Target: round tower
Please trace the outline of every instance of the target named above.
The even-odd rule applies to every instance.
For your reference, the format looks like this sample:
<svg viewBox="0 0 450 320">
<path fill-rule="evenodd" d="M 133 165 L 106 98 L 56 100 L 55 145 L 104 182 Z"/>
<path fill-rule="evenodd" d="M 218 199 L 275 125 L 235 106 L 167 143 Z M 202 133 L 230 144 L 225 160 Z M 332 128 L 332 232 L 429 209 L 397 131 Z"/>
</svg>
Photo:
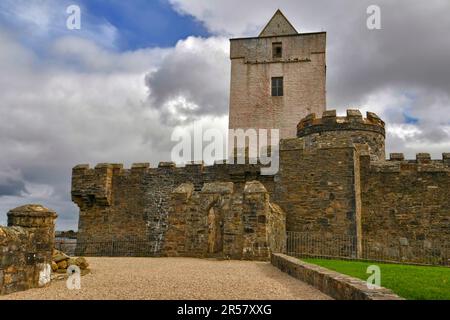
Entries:
<svg viewBox="0 0 450 320">
<path fill-rule="evenodd" d="M 336 116 L 336 110 L 330 110 L 323 112 L 322 118 L 316 118 L 316 115 L 313 113 L 302 119 L 297 126 L 297 137 L 308 139 L 308 143 L 320 143 L 324 142 L 331 143 L 334 141 L 348 139 L 357 144 L 368 144 L 370 157 L 372 161 L 385 160 L 385 124 L 375 113 L 367 112 L 367 117 L 363 118 L 360 111 L 352 109 L 347 111 L 347 115 L 343 117 Z"/>
</svg>

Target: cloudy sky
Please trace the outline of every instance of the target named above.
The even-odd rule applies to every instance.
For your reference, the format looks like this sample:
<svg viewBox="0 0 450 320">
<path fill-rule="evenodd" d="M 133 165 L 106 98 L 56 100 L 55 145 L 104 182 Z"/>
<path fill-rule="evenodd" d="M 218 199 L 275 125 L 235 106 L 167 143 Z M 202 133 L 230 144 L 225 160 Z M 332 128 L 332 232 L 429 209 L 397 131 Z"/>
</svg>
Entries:
<svg viewBox="0 0 450 320">
<path fill-rule="evenodd" d="M 227 124 L 229 78 L 228 37 L 256 36 L 278 7 L 301 32 L 327 31 L 327 92 L 328 108 L 343 113 L 349 106 L 377 112 L 388 124 L 387 152 L 403 152 L 411 159 L 418 152 L 430 152 L 434 158 L 440 158 L 442 152 L 450 152 L 450 2 L 446 0 L 373 0 L 369 1 L 357 0 L 287 0 L 283 1 L 263 0 L 129 0 L 0 0 L 0 223 L 5 224 L 7 210 L 26 203 L 40 203 L 59 211 L 58 229 L 77 229 L 78 208 L 70 202 L 71 169 L 75 164 L 108 162 L 123 163 L 127 166 L 134 162 L 151 162 L 154 166 L 160 161 L 169 159 L 173 142 L 169 139 L 174 130 L 191 130 L 193 122 L 226 130 Z M 73 3 L 81 7 L 81 30 L 66 29 L 67 7 Z M 381 30 L 367 30 L 367 6 L 375 4 L 381 8 Z"/>
</svg>

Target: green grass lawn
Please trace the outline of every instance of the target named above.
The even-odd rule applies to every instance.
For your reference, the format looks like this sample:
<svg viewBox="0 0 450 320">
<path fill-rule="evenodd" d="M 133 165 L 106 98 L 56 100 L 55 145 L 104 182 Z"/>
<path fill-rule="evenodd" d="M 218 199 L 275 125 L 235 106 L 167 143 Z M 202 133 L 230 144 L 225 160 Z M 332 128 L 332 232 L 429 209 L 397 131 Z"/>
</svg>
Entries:
<svg viewBox="0 0 450 320">
<path fill-rule="evenodd" d="M 450 268 L 444 267 L 403 265 L 399 264 L 387 264 L 375 262 L 349 261 L 308 258 L 303 259 L 303 261 L 318 265 L 341 273 L 365 280 L 371 275 L 366 272 L 368 266 L 373 265 L 379 266 L 381 271 L 381 286 L 385 287 L 390 289 L 403 298 L 417 300 L 450 300 Z"/>
</svg>

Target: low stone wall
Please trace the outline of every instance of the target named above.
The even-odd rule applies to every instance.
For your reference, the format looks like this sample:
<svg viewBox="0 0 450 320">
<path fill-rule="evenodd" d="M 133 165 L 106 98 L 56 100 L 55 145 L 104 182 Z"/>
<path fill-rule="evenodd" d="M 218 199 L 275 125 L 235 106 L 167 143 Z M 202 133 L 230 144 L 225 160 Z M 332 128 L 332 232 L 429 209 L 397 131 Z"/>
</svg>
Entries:
<svg viewBox="0 0 450 320">
<path fill-rule="evenodd" d="M 39 205 L 27 205 L 11 210 L 8 214 L 8 227 L 0 227 L 0 295 L 42 286 L 44 286 L 50 282 L 52 253 L 54 241 L 54 224 L 57 216 L 56 213 Z"/>
<path fill-rule="evenodd" d="M 328 295 L 339 300 L 404 300 L 390 290 L 385 288 L 368 290 L 366 282 L 355 278 L 338 273 L 316 265 L 306 263 L 301 261 L 297 258 L 292 257 L 282 254 L 271 254 L 271 264 L 292 276 L 313 286 Z"/>
</svg>

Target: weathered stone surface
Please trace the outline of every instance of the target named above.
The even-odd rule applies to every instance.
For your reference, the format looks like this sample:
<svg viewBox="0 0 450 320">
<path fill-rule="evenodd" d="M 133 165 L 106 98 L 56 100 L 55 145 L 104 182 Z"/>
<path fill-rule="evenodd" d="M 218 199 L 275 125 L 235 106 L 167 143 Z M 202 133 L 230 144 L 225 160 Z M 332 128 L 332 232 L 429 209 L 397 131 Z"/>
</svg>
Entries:
<svg viewBox="0 0 450 320">
<path fill-rule="evenodd" d="M 172 162 L 162 162 L 154 169 L 146 163 L 136 164 L 130 169 L 124 169 L 122 164 L 99 164 L 93 170 L 87 165 L 75 166 L 72 176 L 72 199 L 80 208 L 77 254 L 83 255 L 93 249 L 97 255 L 110 254 L 115 241 L 130 242 L 126 255 L 142 254 L 153 255 L 194 253 L 202 256 L 208 249 L 206 222 L 208 218 L 225 223 L 212 226 L 213 229 L 229 227 L 231 231 L 223 236 L 224 243 L 228 240 L 230 255 L 242 257 L 246 251 L 251 256 L 262 247 L 272 247 L 280 244 L 262 244 L 257 240 L 258 226 L 255 221 L 270 226 L 277 218 L 270 222 L 267 215 L 254 215 L 268 205 L 274 217 L 286 213 L 287 224 L 279 227 L 289 231 L 308 232 L 332 246 L 336 237 L 351 237 L 357 239 L 346 249 L 350 256 L 362 256 L 363 238 L 367 247 L 377 249 L 370 254 L 403 260 L 423 261 L 425 257 L 434 256 L 441 262 L 446 259 L 443 248 L 450 242 L 450 153 L 443 153 L 443 160 L 431 160 L 429 153 L 418 154 L 415 160 L 405 160 L 403 154 L 392 153 L 388 162 L 385 155 L 385 123 L 374 113 L 368 111 L 365 119 L 358 109 L 348 109 L 346 116 L 337 116 L 336 110 L 325 110 L 325 65 L 326 33 L 296 34 L 282 14 L 277 13 L 259 38 L 231 39 L 230 55 L 231 62 L 230 128 L 281 129 L 280 170 L 275 176 L 262 176 L 260 164 L 231 164 L 218 162 L 212 166 L 194 163 L 179 168 Z M 270 78 L 284 76 L 284 96 L 271 97 Z M 2 263 L 13 263 L 17 256 L 11 253 L 18 249 L 11 244 L 1 258 Z M 274 57 L 272 50 L 274 43 L 279 47 L 281 41 L 282 57 Z M 0 230 L 0 246 L 6 241 Z M 245 183 L 258 180 L 263 186 Z"/>
<path fill-rule="evenodd" d="M 84 257 L 79 257 L 75 259 L 75 265 L 77 265 L 81 270 L 85 270 L 87 269 L 89 265 L 87 261 Z"/>
<path fill-rule="evenodd" d="M 76 265 L 76 259 L 72 257 L 71 258 L 67 260 L 67 266 L 74 265 Z"/>
<path fill-rule="evenodd" d="M 234 189 L 233 183 L 229 182 L 216 182 L 212 183 L 205 183 L 203 188 L 202 189 L 202 193 L 208 193 L 225 194 L 229 194 L 233 193 Z"/>
<path fill-rule="evenodd" d="M 84 257 L 71 257 L 64 253 L 64 252 L 54 249 L 53 251 L 52 264 L 52 270 L 55 272 L 59 272 L 59 270 L 64 270 L 68 269 L 72 265 L 80 267 L 81 270 L 85 270 L 87 269 L 89 265 L 87 261 Z"/>
<path fill-rule="evenodd" d="M 46 227 L 52 224 L 58 215 L 54 211 L 39 205 L 30 204 L 13 209 L 8 212 L 8 226 L 18 226 L 32 228 Z"/>
<path fill-rule="evenodd" d="M 8 227 L 0 227 L 0 294 L 5 294 L 37 287 L 45 285 L 48 283 L 51 270 L 51 263 L 52 251 L 54 240 L 54 229 L 56 214 L 53 210 L 48 209 L 40 205 L 26 205 L 12 210 L 8 212 Z"/>
<path fill-rule="evenodd" d="M 429 159 L 428 155 L 424 155 L 415 160 L 404 160 L 388 161 L 380 163 L 360 162 L 363 164 L 360 169 L 361 201 L 361 217 L 362 233 L 368 244 L 379 249 L 376 253 L 380 256 L 389 257 L 390 260 L 448 264 L 445 248 L 450 242 L 450 166 L 443 161 Z M 389 163 L 395 163 L 394 168 Z"/>
<path fill-rule="evenodd" d="M 267 193 L 267 191 L 263 184 L 257 181 L 251 181 L 246 183 L 244 189 L 244 193 Z"/>
<path fill-rule="evenodd" d="M 280 35 L 287 35 L 298 34 L 297 30 L 291 24 L 280 10 L 277 10 L 275 14 L 263 29 L 258 37 L 264 37 Z"/>
<path fill-rule="evenodd" d="M 304 118 L 298 123 L 297 130 L 297 137 L 303 138 L 307 144 L 313 144 L 317 145 L 321 142 L 331 146 L 337 147 L 336 141 L 345 139 L 355 144 L 364 144 L 369 146 L 369 151 L 372 161 L 385 160 L 385 125 L 383 121 L 374 121 L 375 114 L 371 113 L 367 113 L 367 118 L 363 118 L 359 110 L 347 110 L 347 117 L 339 117 L 331 115 L 330 110 L 325 112 L 325 117 L 319 118 L 314 118 L 313 122 L 309 117 Z"/>
<path fill-rule="evenodd" d="M 182 197 L 186 191 L 187 184 L 192 183 L 191 191 L 187 192 L 187 197 L 192 192 L 204 189 L 205 194 L 209 192 L 207 184 L 216 181 L 223 182 L 221 192 L 226 192 L 242 191 L 246 181 L 257 180 L 263 183 L 270 195 L 273 191 L 273 176 L 261 176 L 260 171 L 261 165 L 231 165 L 227 164 L 211 166 L 204 166 L 200 164 L 193 164 L 183 167 L 168 166 L 143 170 L 123 169 L 114 170 L 112 166 L 101 165 L 108 170 L 90 169 L 85 167 L 79 168 L 74 168 L 72 182 L 72 199 L 80 208 L 80 215 L 78 233 L 78 244 L 89 242 L 137 241 L 136 248 L 129 246 L 129 254 L 133 255 L 133 251 L 142 252 L 142 242 L 148 242 L 148 255 L 161 255 L 168 223 L 169 200 L 174 193 Z M 84 256 L 90 249 L 90 245 L 77 247 L 76 255 Z M 94 250 L 100 250 L 98 244 Z M 229 190 L 231 182 L 233 190 Z"/>
<path fill-rule="evenodd" d="M 169 218 L 169 228 L 166 234 L 165 251 L 168 256 L 218 257 L 238 259 L 267 260 L 271 251 L 276 252 L 283 252 L 285 248 L 285 214 L 280 208 L 270 202 L 268 192 L 258 180 L 245 183 L 244 191 L 235 192 L 232 183 L 209 183 L 205 185 L 201 192 L 191 192 L 193 185 L 186 184 L 176 188 L 170 201 Z M 183 192 L 184 197 L 176 196 Z"/>
<path fill-rule="evenodd" d="M 58 263 L 62 261 L 68 260 L 70 257 L 64 253 L 60 251 L 56 250 L 55 249 L 53 253 L 52 260 L 57 263 Z"/>
<path fill-rule="evenodd" d="M 288 138 L 295 137 L 297 124 L 300 119 L 313 112 L 320 114 L 326 109 L 326 32 L 299 34 L 288 28 L 289 24 L 279 13 L 273 18 L 283 20 L 279 23 L 271 22 L 260 37 L 250 38 L 231 39 L 230 51 L 231 69 L 229 128 L 234 129 L 245 129 L 249 128 L 262 129 L 280 129 L 280 138 Z M 271 77 L 283 77 L 283 96 L 271 96 Z M 273 43 L 280 43 L 282 48 L 281 58 L 273 55 Z"/>
<path fill-rule="evenodd" d="M 369 289 L 366 282 L 358 279 L 335 272 L 319 266 L 303 262 L 296 258 L 281 254 L 271 254 L 271 261 L 274 266 L 294 277 L 311 285 L 334 298 L 340 300 L 405 300 L 390 290 L 382 287 Z"/>
<path fill-rule="evenodd" d="M 260 165 L 240 165 L 218 164 L 209 167 L 202 164 L 179 167 L 170 166 L 139 171 L 104 165 L 107 170 L 77 168 L 73 170 L 72 197 L 80 207 L 79 241 L 143 240 L 149 242 L 148 253 L 152 255 L 163 255 L 174 250 L 173 244 L 165 245 L 167 228 L 172 228 L 178 238 L 186 232 L 189 224 L 204 224 L 203 220 L 190 220 L 189 205 L 207 211 L 208 205 L 219 199 L 225 207 L 233 208 L 248 207 L 245 201 L 266 201 L 256 194 L 266 191 L 273 209 L 276 203 L 286 214 L 286 229 L 290 231 L 307 232 L 318 237 L 332 247 L 335 237 L 354 237 L 357 241 L 347 250 L 350 256 L 368 256 L 362 250 L 362 238 L 372 249 L 373 258 L 379 255 L 397 260 L 409 259 L 419 263 L 434 254 L 438 260 L 446 259 L 439 247 L 450 241 L 450 193 L 450 166 L 445 153 L 442 160 L 430 160 L 428 155 L 419 155 L 416 160 L 405 160 L 401 154 L 393 154 L 388 162 L 384 157 L 384 122 L 373 113 L 363 119 L 358 112 L 350 111 L 348 117 L 336 117 L 334 111 L 327 111 L 325 119 L 311 115 L 299 122 L 299 138 L 282 140 L 280 150 L 280 170 L 276 176 L 260 176 Z M 242 233 L 243 226 L 230 218 L 233 231 L 223 237 L 230 239 L 230 256 L 243 257 L 234 253 L 244 251 L 242 244 L 246 241 L 254 242 L 255 227 L 249 222 Z M 199 227 L 198 233 L 189 236 L 200 244 L 194 251 L 194 242 L 177 253 L 196 251 L 198 255 L 204 255 L 207 230 Z M 409 239 L 407 245 L 401 245 L 399 238 Z M 185 218 L 168 219 L 169 213 Z M 237 221 L 241 218 L 240 208 L 236 213 Z M 255 252 L 248 245 L 245 252 Z M 3 259 L 13 259 L 13 256 L 5 255 Z M 254 216 L 250 219 L 265 219 Z M 128 254 L 133 254 L 133 247 Z"/>
<path fill-rule="evenodd" d="M 68 265 L 68 260 L 63 260 L 59 262 L 58 261 L 57 265 L 59 269 L 67 269 Z"/>
<path fill-rule="evenodd" d="M 402 153 L 390 153 L 390 160 L 395 161 L 403 161 L 404 159 L 404 154 Z"/>
</svg>

